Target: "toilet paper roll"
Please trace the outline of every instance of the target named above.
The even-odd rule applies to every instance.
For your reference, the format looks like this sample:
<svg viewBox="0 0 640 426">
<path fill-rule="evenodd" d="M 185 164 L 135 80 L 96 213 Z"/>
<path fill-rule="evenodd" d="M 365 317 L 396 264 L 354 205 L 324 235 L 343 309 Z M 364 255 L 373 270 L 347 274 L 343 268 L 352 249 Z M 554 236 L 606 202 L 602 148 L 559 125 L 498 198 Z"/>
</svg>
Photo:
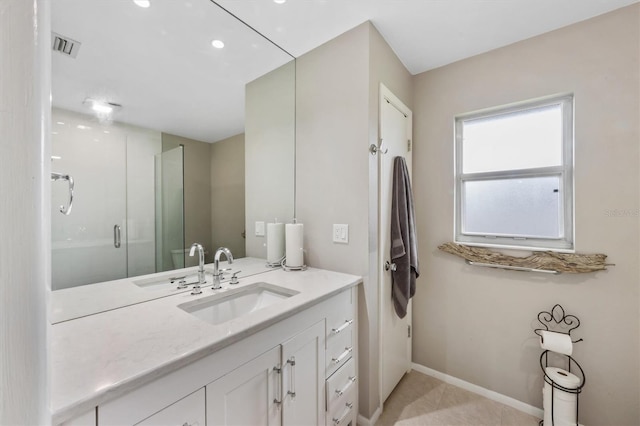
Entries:
<svg viewBox="0 0 640 426">
<path fill-rule="evenodd" d="M 565 426 L 571 425 L 575 426 L 577 417 L 577 400 L 576 394 L 568 393 L 558 389 L 553 389 L 549 383 L 545 383 L 543 393 L 544 425 Z"/>
<path fill-rule="evenodd" d="M 549 350 L 561 354 L 568 355 L 572 355 L 573 345 L 571 338 L 568 334 L 561 333 L 548 331 L 541 331 L 540 340 L 540 345 L 542 349 Z"/>
<path fill-rule="evenodd" d="M 545 381 L 543 393 L 544 425 L 550 425 L 561 426 L 576 425 L 577 415 L 577 394 L 565 391 L 553 386 Z M 579 387 L 581 379 L 575 375 L 565 370 L 555 367 L 547 367 L 545 370 L 546 375 L 556 384 L 568 389 L 575 389 Z"/>
<path fill-rule="evenodd" d="M 546 375 L 554 382 L 559 385 L 567 389 L 577 389 L 581 383 L 581 379 L 577 376 L 563 369 L 555 367 L 546 367 L 545 370 Z"/>
<path fill-rule="evenodd" d="M 294 224 L 286 224 L 285 230 L 286 248 L 286 266 L 295 268 L 304 266 L 303 245 L 303 236 L 304 228 L 303 224 L 296 223 Z"/>
<path fill-rule="evenodd" d="M 267 263 L 277 263 L 281 261 L 285 254 L 285 225 L 282 223 L 267 223 Z"/>
</svg>

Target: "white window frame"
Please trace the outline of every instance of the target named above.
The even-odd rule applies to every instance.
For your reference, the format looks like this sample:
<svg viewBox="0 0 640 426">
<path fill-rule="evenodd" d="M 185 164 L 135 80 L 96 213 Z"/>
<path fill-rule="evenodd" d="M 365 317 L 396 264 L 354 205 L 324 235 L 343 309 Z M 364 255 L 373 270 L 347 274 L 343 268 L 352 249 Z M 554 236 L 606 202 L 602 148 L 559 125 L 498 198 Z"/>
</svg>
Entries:
<svg viewBox="0 0 640 426">
<path fill-rule="evenodd" d="M 473 112 L 456 116 L 454 121 L 455 147 L 455 169 L 454 242 L 467 245 L 514 249 L 541 250 L 549 250 L 563 252 L 575 252 L 574 207 L 574 94 L 561 94 Z M 462 173 L 463 167 L 463 125 L 465 121 L 489 117 L 553 105 L 560 105 L 562 109 L 563 130 L 562 151 L 562 166 L 556 166 L 494 172 Z M 464 182 L 493 179 L 536 177 L 560 175 L 560 191 L 563 196 L 560 208 L 563 220 L 563 229 L 559 238 L 545 238 L 534 236 L 487 235 L 464 232 L 464 214 L 463 195 Z"/>
</svg>

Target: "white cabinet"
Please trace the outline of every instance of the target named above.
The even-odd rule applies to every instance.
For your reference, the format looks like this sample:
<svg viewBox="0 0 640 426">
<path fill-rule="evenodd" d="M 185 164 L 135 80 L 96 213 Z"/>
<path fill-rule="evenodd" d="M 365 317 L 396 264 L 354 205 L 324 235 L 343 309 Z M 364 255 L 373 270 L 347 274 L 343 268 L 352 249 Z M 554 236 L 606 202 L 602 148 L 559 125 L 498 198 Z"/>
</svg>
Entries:
<svg viewBox="0 0 640 426">
<path fill-rule="evenodd" d="M 208 426 L 239 425 L 271 426 L 276 425 L 320 425 L 324 423 L 324 374 L 324 320 L 306 330 L 206 386 Z"/>
<path fill-rule="evenodd" d="M 87 412 L 82 415 L 77 416 L 67 421 L 63 422 L 60 426 L 96 426 L 96 422 L 97 418 L 96 408 L 94 408 Z"/>
<path fill-rule="evenodd" d="M 279 401 L 281 385 L 281 376 L 279 369 L 281 362 L 281 348 L 278 346 L 206 386 L 207 399 L 206 404 L 208 416 L 207 426 L 242 425 L 267 425 L 272 426 L 281 425 L 281 409 Z"/>
<path fill-rule="evenodd" d="M 354 383 L 357 368 L 354 345 L 357 340 L 355 288 L 351 288 L 313 305 L 283 320 L 274 323 L 232 344 L 186 364 L 182 367 L 132 390 L 126 394 L 97 406 L 97 418 L 99 426 L 142 425 L 172 425 L 211 426 L 236 425 L 295 426 L 341 424 L 352 422 L 357 414 L 357 387 Z M 336 390 L 342 391 L 345 396 L 327 398 L 325 386 L 331 386 L 331 395 L 337 395 Z"/>
<path fill-rule="evenodd" d="M 136 425 L 140 426 L 206 426 L 205 409 L 204 405 L 205 395 L 204 388 L 193 393 L 149 417 Z"/>
<path fill-rule="evenodd" d="M 283 365 L 282 369 L 283 389 L 283 425 L 322 425 L 324 421 L 324 372 L 325 358 L 324 343 L 325 325 L 323 320 L 282 344 Z"/>
</svg>

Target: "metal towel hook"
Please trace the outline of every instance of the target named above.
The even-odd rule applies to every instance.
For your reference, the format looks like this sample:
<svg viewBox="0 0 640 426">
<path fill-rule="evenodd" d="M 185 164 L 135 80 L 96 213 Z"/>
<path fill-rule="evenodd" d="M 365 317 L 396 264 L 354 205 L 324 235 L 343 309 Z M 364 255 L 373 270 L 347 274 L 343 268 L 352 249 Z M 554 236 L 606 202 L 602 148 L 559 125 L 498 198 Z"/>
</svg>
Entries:
<svg viewBox="0 0 640 426">
<path fill-rule="evenodd" d="M 376 155 L 379 151 L 381 154 L 385 154 L 388 152 L 388 148 L 383 148 L 383 142 L 381 139 L 380 144 L 380 146 L 376 146 L 375 144 L 371 144 L 369 148 L 369 150 L 372 155 Z"/>
<path fill-rule="evenodd" d="M 72 176 L 59 173 L 51 172 L 51 180 L 54 181 L 60 180 L 64 180 L 68 181 L 69 200 L 67 208 L 61 204 L 59 211 L 65 215 L 69 215 L 71 211 L 72 207 L 73 200 L 74 182 Z"/>
</svg>

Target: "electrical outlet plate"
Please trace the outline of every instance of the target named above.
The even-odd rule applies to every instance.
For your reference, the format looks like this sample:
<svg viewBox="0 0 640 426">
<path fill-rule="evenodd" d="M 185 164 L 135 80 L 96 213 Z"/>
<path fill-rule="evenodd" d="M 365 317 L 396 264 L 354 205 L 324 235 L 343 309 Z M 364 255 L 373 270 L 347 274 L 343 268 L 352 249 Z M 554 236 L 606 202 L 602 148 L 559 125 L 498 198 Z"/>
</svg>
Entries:
<svg viewBox="0 0 640 426">
<path fill-rule="evenodd" d="M 255 224 L 255 236 L 265 236 L 265 222 L 263 221 L 256 221 Z"/>
<path fill-rule="evenodd" d="M 348 224 L 333 224 L 333 243 L 348 244 L 349 240 L 349 235 Z"/>
</svg>

